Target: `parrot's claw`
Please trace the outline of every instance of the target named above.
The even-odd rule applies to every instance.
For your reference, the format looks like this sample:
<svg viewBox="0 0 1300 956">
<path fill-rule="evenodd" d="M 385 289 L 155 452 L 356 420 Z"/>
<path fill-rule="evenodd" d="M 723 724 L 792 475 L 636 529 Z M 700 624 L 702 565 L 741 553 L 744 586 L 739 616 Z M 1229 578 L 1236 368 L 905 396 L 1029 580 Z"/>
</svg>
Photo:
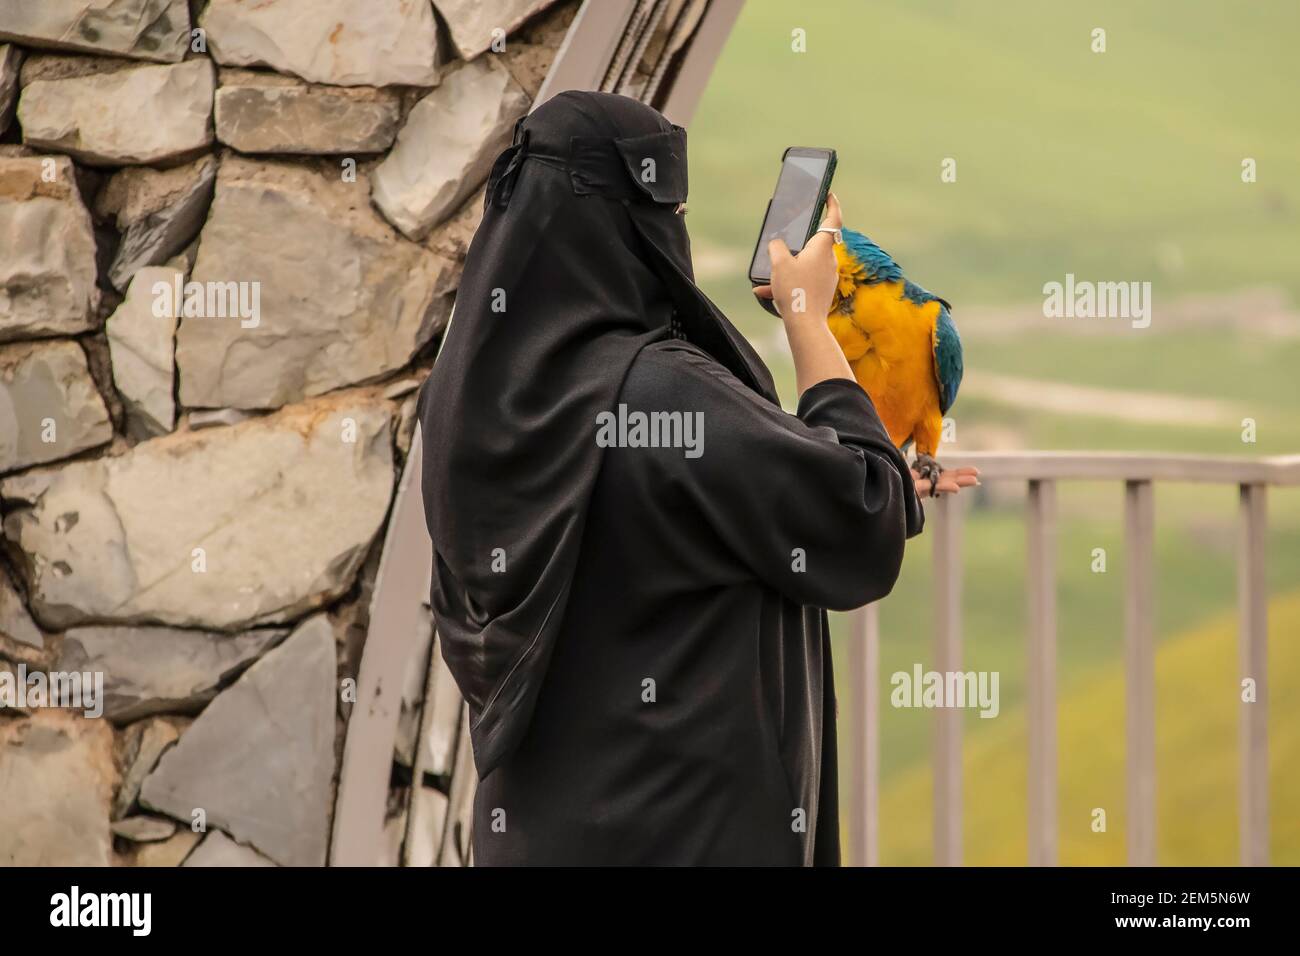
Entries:
<svg viewBox="0 0 1300 956">
<path fill-rule="evenodd" d="M 944 469 L 936 459 L 926 454 L 918 454 L 915 460 L 914 469 L 919 477 L 930 482 L 930 497 L 937 497 L 939 478 Z"/>
</svg>

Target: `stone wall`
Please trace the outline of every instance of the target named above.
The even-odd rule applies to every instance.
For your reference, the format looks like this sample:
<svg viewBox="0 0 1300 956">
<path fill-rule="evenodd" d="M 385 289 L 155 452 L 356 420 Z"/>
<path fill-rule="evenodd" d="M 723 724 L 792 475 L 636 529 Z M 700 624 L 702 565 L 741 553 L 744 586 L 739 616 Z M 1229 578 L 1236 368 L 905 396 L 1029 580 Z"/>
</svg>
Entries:
<svg viewBox="0 0 1300 956">
<path fill-rule="evenodd" d="M 576 0 L 47 0 L 0 0 L 0 768 L 0 864 L 317 865 L 326 862 L 339 754 L 385 522 L 414 426 L 413 400 L 447 320 L 491 161 L 531 102 L 577 7 Z M 44 677 L 103 674 L 102 714 L 88 716 L 38 693 Z M 430 740 L 443 754 L 416 754 L 419 717 L 404 713 L 395 764 L 428 782 L 464 742 Z M 449 675 L 414 661 L 411 701 Z M 421 798 L 464 802 L 446 779 Z M 403 858 L 430 863 L 437 851 L 408 847 Z M 413 818 L 428 811 L 397 789 Z"/>
</svg>

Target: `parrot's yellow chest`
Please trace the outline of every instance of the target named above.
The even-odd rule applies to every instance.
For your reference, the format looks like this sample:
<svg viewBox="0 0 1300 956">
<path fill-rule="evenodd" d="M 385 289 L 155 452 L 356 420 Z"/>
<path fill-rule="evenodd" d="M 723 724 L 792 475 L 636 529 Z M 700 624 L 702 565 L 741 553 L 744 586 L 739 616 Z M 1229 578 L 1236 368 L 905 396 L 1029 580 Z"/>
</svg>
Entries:
<svg viewBox="0 0 1300 956">
<path fill-rule="evenodd" d="M 850 312 L 835 311 L 828 317 L 828 325 L 845 353 L 856 378 L 870 396 L 893 442 L 900 447 L 910 438 L 916 442 L 918 452 L 933 455 L 937 449 L 942 423 L 934 364 L 934 331 L 940 305 L 936 300 L 919 305 L 905 298 L 901 281 L 858 286 L 852 295 Z"/>
</svg>

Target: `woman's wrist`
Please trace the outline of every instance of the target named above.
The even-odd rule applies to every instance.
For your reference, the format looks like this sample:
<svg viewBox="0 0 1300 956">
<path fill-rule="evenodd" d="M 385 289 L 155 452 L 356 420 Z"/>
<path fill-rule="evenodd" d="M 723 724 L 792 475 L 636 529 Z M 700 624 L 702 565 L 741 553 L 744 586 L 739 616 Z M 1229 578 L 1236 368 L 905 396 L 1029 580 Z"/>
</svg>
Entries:
<svg viewBox="0 0 1300 956">
<path fill-rule="evenodd" d="M 838 343 L 823 319 L 814 319 L 814 312 L 802 315 L 792 315 L 790 320 L 785 321 L 785 328 L 795 366 L 797 389 L 800 394 L 819 382 L 834 378 L 852 378 L 852 371 Z"/>
<path fill-rule="evenodd" d="M 830 302 L 821 300 L 820 296 L 815 299 L 806 295 L 803 291 L 795 289 L 789 304 L 789 308 L 779 309 L 783 322 L 788 324 L 824 326 L 830 310 Z"/>
</svg>

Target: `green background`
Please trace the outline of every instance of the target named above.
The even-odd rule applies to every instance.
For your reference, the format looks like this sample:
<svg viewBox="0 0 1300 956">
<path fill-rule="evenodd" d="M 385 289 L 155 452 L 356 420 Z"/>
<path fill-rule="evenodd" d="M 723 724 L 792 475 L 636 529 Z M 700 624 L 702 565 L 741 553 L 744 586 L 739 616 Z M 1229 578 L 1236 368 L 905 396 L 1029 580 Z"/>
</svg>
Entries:
<svg viewBox="0 0 1300 956">
<path fill-rule="evenodd" d="M 1155 0 L 1077 4 L 940 0 L 749 0 L 691 124 L 690 225 L 699 280 L 767 357 L 787 405 L 794 403 L 793 376 L 778 324 L 752 302 L 744 271 L 786 145 L 833 146 L 840 156 L 835 185 L 848 226 L 864 231 L 894 255 L 910 278 L 950 300 L 964 341 L 967 377 L 955 408 L 956 450 L 1023 449 L 1131 450 L 1256 456 L 1300 452 L 1300 135 L 1295 98 L 1300 89 L 1300 4 Z M 1158 484 L 1157 489 L 1157 738 L 1160 863 L 1235 863 L 1237 856 L 1236 488 L 1230 486 Z M 1060 836 L 1062 863 L 1122 863 L 1124 799 L 1122 487 L 1072 482 L 1060 488 L 1059 600 Z M 1025 533 L 1022 486 L 989 483 L 968 499 L 965 532 L 964 667 L 1001 672 L 1000 718 L 965 720 L 966 862 L 1013 865 L 1025 861 Z M 1271 818 L 1273 862 L 1300 864 L 1300 491 L 1277 488 L 1269 496 Z M 930 861 L 930 713 L 889 707 L 887 682 L 882 687 L 882 863 L 918 864 Z M 932 636 L 930 541 L 913 541 L 899 585 L 882 606 L 882 674 L 930 664 Z M 1151 327 L 1137 330 L 1125 319 L 1044 319 L 1042 286 L 1071 272 L 1078 280 L 1151 282 Z M 847 622 L 836 621 L 843 755 L 857 732 L 848 722 Z M 1107 810 L 1107 833 L 1092 831 L 1092 809 Z M 1093 549 L 1107 551 L 1107 573 L 1091 571 Z M 944 159 L 956 159 L 956 183 L 939 177 Z M 1256 160 L 1257 182 L 1241 181 L 1245 158 Z M 1095 28 L 1105 29 L 1106 52 L 1092 52 Z M 1242 441 L 1246 418 L 1255 421 L 1256 441 Z M 804 30 L 806 52 L 793 51 L 794 30 Z"/>
</svg>

